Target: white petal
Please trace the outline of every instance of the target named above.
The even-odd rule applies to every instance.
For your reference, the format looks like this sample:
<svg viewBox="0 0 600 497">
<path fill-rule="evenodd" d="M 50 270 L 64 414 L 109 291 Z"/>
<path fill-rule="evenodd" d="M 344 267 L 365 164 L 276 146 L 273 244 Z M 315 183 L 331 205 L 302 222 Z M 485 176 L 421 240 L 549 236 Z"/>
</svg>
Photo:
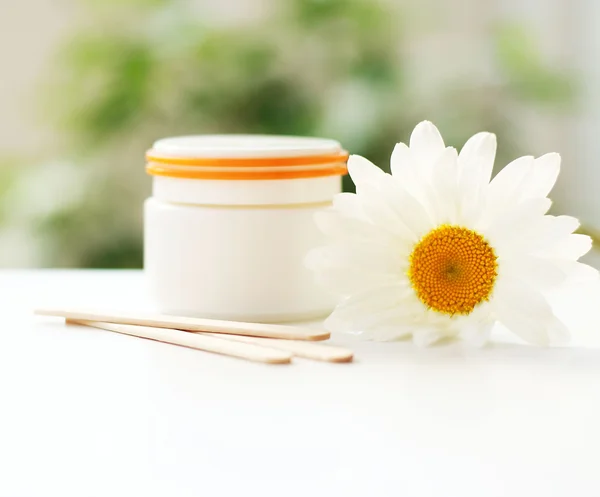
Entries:
<svg viewBox="0 0 600 497">
<path fill-rule="evenodd" d="M 387 287 L 374 288 L 349 297 L 339 304 L 325 322 L 325 326 L 328 330 L 336 332 L 340 331 L 349 332 L 363 332 L 378 326 L 388 326 L 396 324 L 400 325 L 410 322 L 410 317 L 415 309 L 404 301 L 408 290 L 400 285 L 392 285 Z"/>
<path fill-rule="evenodd" d="M 463 331 L 465 329 L 471 326 L 481 327 L 486 323 L 496 320 L 493 316 L 493 307 L 489 301 L 484 301 L 476 306 L 470 314 L 466 315 L 455 315 L 451 317 L 450 322 L 446 321 L 446 326 L 449 326 L 455 334 L 460 335 Z"/>
<path fill-rule="evenodd" d="M 539 253 L 539 257 L 566 259 L 575 261 L 592 249 L 592 240 L 589 236 L 581 234 L 571 234 L 556 241 L 552 246 L 543 248 Z"/>
<path fill-rule="evenodd" d="M 553 262 L 564 271 L 567 276 L 567 283 L 571 284 L 574 283 L 582 283 L 596 280 L 600 277 L 598 271 L 594 268 L 588 265 L 574 261 L 561 260 Z"/>
<path fill-rule="evenodd" d="M 396 325 L 389 325 L 377 327 L 369 331 L 369 335 L 373 340 L 378 341 L 392 341 L 404 338 L 408 336 L 412 335 L 412 329 L 410 326 Z"/>
<path fill-rule="evenodd" d="M 486 219 L 489 218 L 492 213 L 489 209 L 486 209 L 486 201 L 484 192 L 469 194 L 459 186 L 459 194 L 461 194 L 461 198 L 459 200 L 459 218 L 464 226 L 470 226 L 474 228 L 483 227 L 489 224 Z"/>
<path fill-rule="evenodd" d="M 458 189 L 458 168 L 457 159 L 458 155 L 456 149 L 448 146 L 442 153 L 435 162 L 433 172 L 433 188 L 435 192 L 439 209 L 441 216 L 438 220 L 439 223 L 449 223 L 453 224 L 457 222 L 459 214 L 458 210 L 460 197 Z"/>
<path fill-rule="evenodd" d="M 362 208 L 366 216 L 372 224 L 379 226 L 383 230 L 389 231 L 403 240 L 410 241 L 415 240 L 415 234 L 405 222 L 404 216 L 394 208 L 394 194 L 398 193 L 394 189 L 390 190 L 379 188 L 375 188 L 371 185 L 363 185 L 360 197 L 362 201 Z M 400 254 L 404 256 L 409 254 Z"/>
<path fill-rule="evenodd" d="M 381 179 L 385 176 L 385 172 L 371 162 L 363 157 L 356 155 L 351 155 L 348 160 L 348 171 L 356 187 L 358 193 L 360 193 L 361 184 L 371 184 L 376 186 Z"/>
<path fill-rule="evenodd" d="M 398 143 L 393 150 L 391 157 L 391 171 L 393 176 L 402 177 L 409 173 L 411 169 L 415 167 L 415 162 L 410 148 L 405 143 Z"/>
<path fill-rule="evenodd" d="M 426 212 L 427 217 L 436 225 L 441 224 L 446 216 L 446 206 L 438 199 L 438 193 L 433 185 L 435 165 L 435 160 L 426 168 L 420 167 L 415 171 L 411 172 L 410 177 L 399 178 L 393 176 L 393 183 L 399 188 L 408 194 L 421 205 Z"/>
<path fill-rule="evenodd" d="M 488 206 L 493 212 L 501 211 L 510 205 L 520 200 L 520 189 L 525 177 L 529 174 L 535 159 L 531 156 L 526 156 L 517 159 L 505 166 L 493 179 L 488 186 L 486 195 Z"/>
<path fill-rule="evenodd" d="M 563 322 L 558 319 L 553 319 L 548 329 L 548 333 L 551 344 L 556 345 L 563 345 L 567 344 L 570 340 L 570 335 L 569 331 L 567 327 Z"/>
<path fill-rule="evenodd" d="M 417 347 L 426 347 L 431 345 L 445 337 L 445 335 L 437 328 L 417 327 L 413 332 L 413 341 Z"/>
<path fill-rule="evenodd" d="M 432 166 L 434 162 L 443 151 L 445 147 L 444 142 L 437 128 L 430 121 L 423 121 L 416 126 L 410 137 L 410 148 L 415 158 L 420 162 L 419 167 L 428 167 Z"/>
<path fill-rule="evenodd" d="M 495 134 L 482 132 L 473 136 L 466 142 L 461 151 L 458 159 L 461 172 L 461 185 L 466 186 L 474 181 L 478 187 L 486 185 L 490 180 L 496 153 L 497 143 Z"/>
<path fill-rule="evenodd" d="M 560 285 L 565 281 L 566 277 L 565 273 L 554 261 L 537 257 L 530 255 L 522 255 L 517 258 L 501 262 L 499 270 L 502 277 L 524 281 L 538 290 L 543 290 Z"/>
<path fill-rule="evenodd" d="M 329 237 L 335 240 L 360 240 L 380 244 L 384 246 L 396 243 L 396 241 L 390 233 L 370 223 L 355 218 L 345 217 L 333 209 L 328 209 L 316 212 L 314 218 L 319 229 Z"/>
<path fill-rule="evenodd" d="M 383 310 L 399 307 L 404 308 L 403 301 L 412 290 L 408 284 L 403 282 L 360 292 L 348 298 L 337 307 L 346 309 L 351 308 L 357 308 L 368 311 Z"/>
<path fill-rule="evenodd" d="M 570 216 L 562 215 L 560 216 L 546 216 L 545 221 L 552 224 L 553 231 L 559 232 L 565 235 L 572 233 L 579 228 L 580 224 L 579 220 L 577 218 Z"/>
<path fill-rule="evenodd" d="M 579 226 L 579 222 L 576 218 L 569 216 L 555 216 L 547 215 L 542 217 L 537 226 L 527 234 L 530 250 L 535 253 L 543 253 L 550 250 L 556 245 L 573 233 Z"/>
<path fill-rule="evenodd" d="M 512 161 L 502 169 L 498 173 L 490 183 L 490 184 L 494 189 L 509 190 L 514 189 L 522 180 L 533 165 L 534 161 L 533 156 L 523 156 Z"/>
<path fill-rule="evenodd" d="M 381 287 L 396 283 L 398 279 L 395 275 L 385 274 L 366 271 L 360 271 L 355 268 L 326 266 L 324 267 L 311 267 L 315 272 L 315 279 L 317 283 L 332 292 L 335 296 L 342 297 L 347 297 L 366 290 L 367 289 Z"/>
<path fill-rule="evenodd" d="M 548 198 L 531 198 L 513 207 L 508 207 L 504 212 L 500 212 L 494 217 L 490 219 L 482 218 L 490 226 L 478 226 L 487 236 L 500 257 L 505 257 L 517 251 L 523 251 L 533 243 L 535 243 L 542 227 L 545 212 L 550 208 L 551 202 Z"/>
<path fill-rule="evenodd" d="M 462 195 L 460 202 L 460 216 L 469 224 L 476 224 L 482 212 L 483 193 L 487 190 L 492 172 L 496 151 L 496 136 L 490 133 L 478 133 L 466 142 L 458 157 L 459 179 L 459 191 Z"/>
<path fill-rule="evenodd" d="M 311 250 L 306 257 L 305 264 L 313 270 L 325 270 L 330 267 L 334 268 L 345 267 L 350 271 L 363 272 L 369 271 L 400 276 L 403 274 L 403 268 L 408 267 L 408 260 L 405 261 L 397 255 L 395 250 L 391 247 L 372 243 L 356 241 L 339 242 L 334 243 Z"/>
<path fill-rule="evenodd" d="M 394 327 L 400 330 L 406 330 L 414 318 L 407 310 L 406 308 L 398 306 L 399 307 L 376 311 L 366 312 L 360 312 L 353 308 L 336 308 L 331 319 L 326 326 L 336 322 L 341 324 L 343 321 L 345 330 L 355 333 L 360 333 L 371 334 L 375 331 Z M 401 336 L 403 332 L 399 331 L 397 336 Z M 332 331 L 342 331 L 329 328 Z"/>
<path fill-rule="evenodd" d="M 536 197 L 546 197 L 552 189 L 557 179 L 560 169 L 561 158 L 559 154 L 555 153 L 550 153 L 536 159 L 529 173 L 525 179 L 521 188 L 521 198 Z"/>
<path fill-rule="evenodd" d="M 515 228 L 512 236 L 505 234 L 504 239 L 494 239 L 494 244 L 503 245 L 502 250 L 507 252 L 502 255 L 514 255 L 514 252 L 525 252 L 544 258 L 557 258 L 556 245 L 562 245 L 571 234 L 579 225 L 578 219 L 568 216 L 555 216 L 547 215 L 539 217 L 532 214 L 523 213 L 523 218 L 519 221 L 515 221 Z M 527 199 L 522 205 L 540 202 L 548 199 Z M 504 223 L 504 227 L 508 227 L 509 223 Z"/>
<path fill-rule="evenodd" d="M 335 210 L 345 217 L 356 218 L 363 221 L 367 219 L 364 213 L 359 196 L 355 194 L 347 192 L 341 193 L 334 196 L 333 202 L 333 206 Z"/>
<path fill-rule="evenodd" d="M 474 322 L 468 323 L 461 329 L 460 334 L 461 337 L 468 346 L 476 348 L 481 348 L 488 342 L 494 323 L 493 321 L 483 322 L 484 323 Z"/>
<path fill-rule="evenodd" d="M 530 343 L 542 346 L 546 346 L 550 344 L 552 337 L 556 330 L 561 329 L 562 325 L 554 315 L 549 305 L 540 293 L 518 282 L 513 281 L 509 282 L 505 281 L 496 285 L 493 302 L 494 308 L 500 322 L 511 331 Z"/>
<path fill-rule="evenodd" d="M 386 184 L 382 185 L 382 190 L 385 194 L 391 206 L 402 220 L 404 224 L 414 235 L 413 241 L 416 241 L 432 229 L 437 223 L 424 205 L 411 194 L 399 185 L 390 185 Z"/>
</svg>

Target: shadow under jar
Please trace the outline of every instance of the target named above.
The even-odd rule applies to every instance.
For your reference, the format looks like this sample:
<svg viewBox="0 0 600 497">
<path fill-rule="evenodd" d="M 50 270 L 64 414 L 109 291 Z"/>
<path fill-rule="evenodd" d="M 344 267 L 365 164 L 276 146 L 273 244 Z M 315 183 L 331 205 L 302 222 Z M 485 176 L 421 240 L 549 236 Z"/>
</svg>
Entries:
<svg viewBox="0 0 600 497">
<path fill-rule="evenodd" d="M 337 141 L 315 138 L 257 135 L 200 135 L 162 139 L 156 142 L 147 154 L 147 172 L 153 176 L 153 196 L 145 202 L 145 243 L 144 266 L 151 294 L 158 310 L 165 313 L 222 319 L 269 322 L 313 319 L 328 314 L 335 305 L 335 298 L 315 282 L 311 273 L 304 265 L 304 258 L 310 249 L 323 245 L 324 240 L 314 221 L 315 212 L 329 207 L 335 194 L 341 192 L 341 176 L 347 173 L 346 164 L 348 155 Z"/>
</svg>

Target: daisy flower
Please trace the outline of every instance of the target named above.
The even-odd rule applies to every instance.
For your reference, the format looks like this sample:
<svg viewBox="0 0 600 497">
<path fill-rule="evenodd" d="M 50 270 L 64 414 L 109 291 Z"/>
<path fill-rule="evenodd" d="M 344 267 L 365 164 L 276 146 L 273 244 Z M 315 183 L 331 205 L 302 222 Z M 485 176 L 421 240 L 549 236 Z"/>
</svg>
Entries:
<svg viewBox="0 0 600 497">
<path fill-rule="evenodd" d="M 372 338 L 387 340 L 411 335 L 417 345 L 428 345 L 446 337 L 460 337 L 477 346 L 486 343 L 493 325 L 498 322 L 527 342 L 545 345 L 566 339 L 569 331 L 555 315 L 547 300 L 547 293 L 575 276 L 596 271 L 576 261 L 591 248 L 591 238 L 573 233 L 580 225 L 574 217 L 546 215 L 552 203 L 547 197 L 558 177 L 561 156 L 553 152 L 538 158 L 527 156 L 514 160 L 491 179 L 496 150 L 496 135 L 481 132 L 470 138 L 459 153 L 452 147 L 446 147 L 437 128 L 428 121 L 417 125 L 410 138 L 410 146 L 397 143 L 391 158 L 391 174 L 386 173 L 363 157 L 351 156 L 348 163 L 349 173 L 356 186 L 356 194 L 342 193 L 335 197 L 332 209 L 319 213 L 317 223 L 328 239 L 328 245 L 314 250 L 307 256 L 307 264 L 315 273 L 318 280 L 340 296 L 341 300 L 325 324 L 329 330 L 360 333 Z"/>
</svg>

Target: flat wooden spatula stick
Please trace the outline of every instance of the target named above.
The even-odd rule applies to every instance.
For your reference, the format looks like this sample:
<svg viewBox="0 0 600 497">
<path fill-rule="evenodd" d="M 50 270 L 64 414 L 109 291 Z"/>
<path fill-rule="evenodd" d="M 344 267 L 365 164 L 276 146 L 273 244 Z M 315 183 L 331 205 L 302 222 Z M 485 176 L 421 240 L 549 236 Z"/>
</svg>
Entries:
<svg viewBox="0 0 600 497">
<path fill-rule="evenodd" d="M 214 335 L 208 335 L 185 332 L 180 330 L 142 326 L 89 321 L 79 321 L 68 319 L 67 323 L 91 327 L 111 331 L 117 333 L 148 339 L 214 353 L 238 358 L 250 361 L 272 364 L 286 364 L 291 362 L 292 354 L 288 352 L 263 346 L 246 343 L 241 343 L 219 338 Z"/>
<path fill-rule="evenodd" d="M 221 334 L 217 335 L 210 335 L 238 342 L 258 345 L 285 351 L 292 353 L 295 356 L 320 361 L 340 363 L 345 362 L 351 362 L 353 359 L 353 352 L 348 349 L 340 347 L 303 341 L 274 339 L 234 335 Z M 202 332 L 196 332 L 196 334 L 207 334 Z"/>
<path fill-rule="evenodd" d="M 38 315 L 63 317 L 68 320 L 79 321 L 90 321 L 174 329 L 189 331 L 198 331 L 246 336 L 295 340 L 327 340 L 331 333 L 321 330 L 300 327 L 271 324 L 253 323 L 185 317 L 139 312 L 113 311 L 106 311 L 66 308 L 55 308 L 53 309 L 39 309 L 34 312 Z"/>
</svg>

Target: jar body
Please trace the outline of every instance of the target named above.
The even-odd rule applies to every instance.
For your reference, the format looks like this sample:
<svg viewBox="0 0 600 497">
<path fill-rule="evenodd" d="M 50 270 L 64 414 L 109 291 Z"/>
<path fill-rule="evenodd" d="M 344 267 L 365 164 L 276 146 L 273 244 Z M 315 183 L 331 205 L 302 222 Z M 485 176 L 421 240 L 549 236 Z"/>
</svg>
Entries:
<svg viewBox="0 0 600 497">
<path fill-rule="evenodd" d="M 272 322 L 311 319 L 328 314 L 335 305 L 334 297 L 316 284 L 311 273 L 304 265 L 304 258 L 309 250 L 325 243 L 314 221 L 315 212 L 328 207 L 328 202 L 280 205 L 240 205 L 182 204 L 158 198 L 149 198 L 145 205 L 145 269 L 151 294 L 157 308 L 166 313 L 222 319 L 249 321 Z"/>
<path fill-rule="evenodd" d="M 310 250 L 324 244 L 324 238 L 314 221 L 315 213 L 330 206 L 334 196 L 341 191 L 342 176 L 346 174 L 348 154 L 337 141 L 319 138 L 263 135 L 194 135 L 158 140 L 146 154 L 146 171 L 153 176 L 153 196 L 145 203 L 145 269 L 148 285 L 156 308 L 165 313 L 230 320 L 269 322 L 306 320 L 321 317 L 332 311 L 337 299 L 318 285 L 303 261 Z"/>
</svg>

